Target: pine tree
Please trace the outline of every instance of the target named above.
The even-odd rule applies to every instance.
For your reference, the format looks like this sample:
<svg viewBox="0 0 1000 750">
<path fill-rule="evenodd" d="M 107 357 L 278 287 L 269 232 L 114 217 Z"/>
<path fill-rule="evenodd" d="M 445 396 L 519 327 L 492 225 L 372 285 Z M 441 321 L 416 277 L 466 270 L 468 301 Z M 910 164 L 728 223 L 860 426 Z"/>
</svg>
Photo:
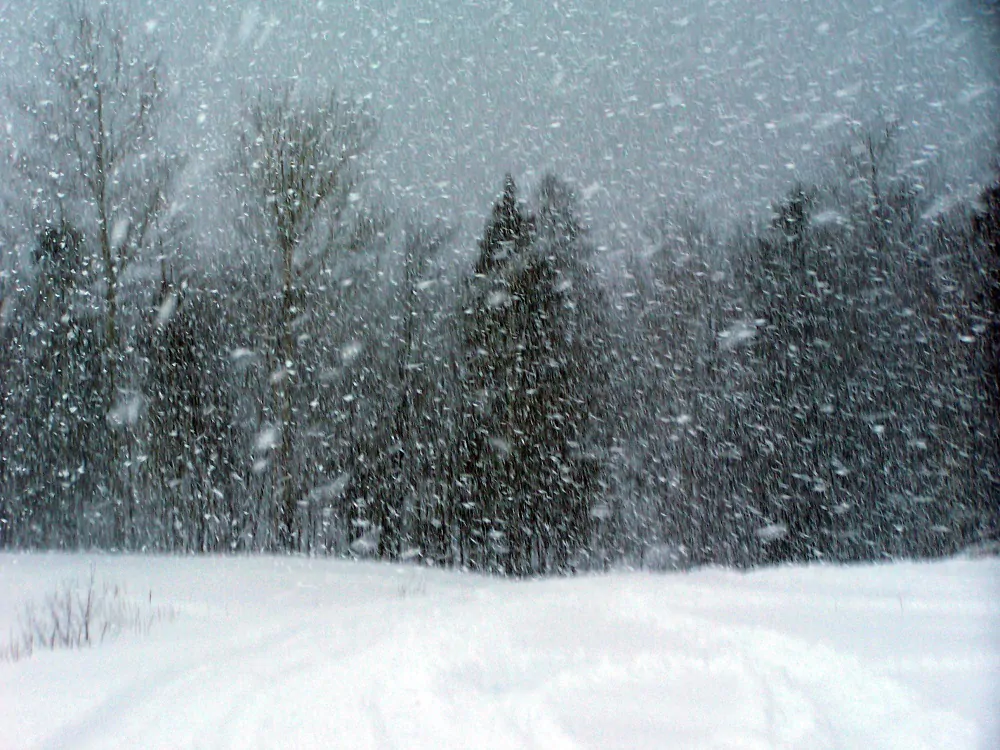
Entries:
<svg viewBox="0 0 1000 750">
<path fill-rule="evenodd" d="M 596 483 L 596 460 L 588 450 L 589 431 L 601 379 L 600 352 L 594 346 L 596 288 L 586 263 L 589 249 L 576 216 L 570 189 L 553 177 L 545 177 L 539 190 L 537 216 L 526 215 L 518 203 L 513 178 L 507 176 L 503 193 L 486 225 L 470 296 L 467 326 L 467 388 L 471 398 L 466 441 L 473 534 L 480 547 L 480 562 L 518 576 L 540 570 L 566 570 L 590 542 L 590 499 Z"/>
<path fill-rule="evenodd" d="M 35 283 L 22 299 L 15 329 L 6 343 L 16 354 L 19 366 L 5 373 L 5 420 L 3 442 L 6 481 L 0 492 L 7 497 L 10 510 L 9 540 L 15 544 L 73 548 L 102 542 L 99 508 L 107 493 L 100 480 L 106 468 L 92 449 L 104 433 L 105 419 L 100 365 L 102 345 L 99 321 L 90 307 L 88 256 L 81 233 L 64 221 L 45 224 L 37 237 Z"/>
</svg>

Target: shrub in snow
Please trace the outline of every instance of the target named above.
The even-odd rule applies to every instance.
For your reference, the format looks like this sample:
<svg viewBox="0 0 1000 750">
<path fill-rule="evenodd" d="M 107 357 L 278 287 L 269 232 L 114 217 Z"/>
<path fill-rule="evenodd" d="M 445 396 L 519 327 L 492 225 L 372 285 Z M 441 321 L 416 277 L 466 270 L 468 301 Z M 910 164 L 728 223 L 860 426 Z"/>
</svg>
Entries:
<svg viewBox="0 0 1000 750">
<path fill-rule="evenodd" d="M 10 632 L 9 641 L 0 648 L 0 660 L 15 661 L 29 657 L 37 650 L 71 649 L 89 647 L 117 637 L 125 633 L 147 633 L 154 623 L 164 620 L 172 621 L 176 612 L 171 605 L 154 604 L 151 590 L 145 599 L 130 598 L 123 586 L 106 582 L 98 583 L 92 568 L 89 577 L 83 582 L 73 580 L 64 582 L 41 602 L 27 602 Z"/>
</svg>

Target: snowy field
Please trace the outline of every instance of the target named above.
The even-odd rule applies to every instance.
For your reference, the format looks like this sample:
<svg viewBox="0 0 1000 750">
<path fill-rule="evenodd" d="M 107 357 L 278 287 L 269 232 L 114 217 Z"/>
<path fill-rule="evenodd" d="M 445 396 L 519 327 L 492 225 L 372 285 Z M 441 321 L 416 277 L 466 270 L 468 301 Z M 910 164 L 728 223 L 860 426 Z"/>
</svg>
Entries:
<svg viewBox="0 0 1000 750">
<path fill-rule="evenodd" d="M 124 585 L 136 602 L 173 607 L 175 616 L 96 648 L 38 653 L 15 663 L 0 663 L 0 748 L 618 748 L 1000 748 L 1000 561 L 994 559 L 844 568 L 792 568 L 744 574 L 714 570 L 668 575 L 629 573 L 534 582 L 509 582 L 410 567 L 290 558 L 191 558 L 0 554 L 0 619 L 4 640 L 26 601 L 41 601 L 68 579 L 86 579 L 94 562 L 98 580 Z"/>
</svg>

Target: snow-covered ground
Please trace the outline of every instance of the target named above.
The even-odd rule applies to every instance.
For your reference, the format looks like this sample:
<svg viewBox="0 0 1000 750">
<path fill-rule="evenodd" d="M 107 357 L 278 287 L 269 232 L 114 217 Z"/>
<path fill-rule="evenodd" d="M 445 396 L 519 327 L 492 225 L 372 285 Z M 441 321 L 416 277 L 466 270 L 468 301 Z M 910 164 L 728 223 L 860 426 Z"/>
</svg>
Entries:
<svg viewBox="0 0 1000 750">
<path fill-rule="evenodd" d="M 67 579 L 85 579 L 93 561 L 98 579 L 125 585 L 135 601 L 173 606 L 176 618 L 89 650 L 43 652 L 14 663 L 0 663 L 0 748 L 665 748 L 1000 748 L 1000 561 L 994 559 L 877 566 L 791 568 L 746 574 L 715 570 L 669 575 L 626 573 L 561 580 L 512 582 L 418 568 L 300 558 L 193 558 L 2 554 L 0 558 L 0 625 L 3 638 L 26 600 L 40 601 Z"/>
</svg>

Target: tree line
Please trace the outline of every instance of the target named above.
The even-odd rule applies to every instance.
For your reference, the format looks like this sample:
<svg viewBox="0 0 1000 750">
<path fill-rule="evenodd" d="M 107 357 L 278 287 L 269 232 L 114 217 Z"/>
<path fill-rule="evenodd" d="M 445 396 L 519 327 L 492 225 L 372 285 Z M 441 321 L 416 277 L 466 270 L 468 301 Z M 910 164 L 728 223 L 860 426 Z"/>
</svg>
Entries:
<svg viewBox="0 0 1000 750">
<path fill-rule="evenodd" d="M 704 216 L 665 216 L 651 228 L 651 251 L 631 253 L 622 272 L 607 273 L 586 231 L 572 186 L 549 174 L 525 197 L 508 174 L 468 265 L 450 263 L 452 227 L 371 205 L 363 196 L 378 120 L 364 105 L 335 94 L 308 98 L 287 87 L 251 95 L 216 176 L 226 246 L 208 248 L 204 229 L 175 200 L 183 163 L 160 133 L 169 104 L 163 65 L 131 37 L 112 9 L 79 7 L 56 23 L 41 50 L 50 78 L 18 98 L 20 127 L 7 143 L 16 193 L 6 206 L 0 273 L 0 544 L 11 547 L 181 551 L 289 551 L 408 559 L 520 575 L 605 567 L 622 561 L 656 567 L 719 563 L 741 566 L 796 560 L 855 560 L 940 555 L 999 538 L 998 419 L 1000 396 L 1000 181 L 984 189 L 977 205 L 939 209 L 917 177 L 892 169 L 895 125 L 861 133 L 840 158 L 843 178 L 826 185 L 795 185 L 774 204 L 771 219 L 722 234 Z"/>
</svg>

